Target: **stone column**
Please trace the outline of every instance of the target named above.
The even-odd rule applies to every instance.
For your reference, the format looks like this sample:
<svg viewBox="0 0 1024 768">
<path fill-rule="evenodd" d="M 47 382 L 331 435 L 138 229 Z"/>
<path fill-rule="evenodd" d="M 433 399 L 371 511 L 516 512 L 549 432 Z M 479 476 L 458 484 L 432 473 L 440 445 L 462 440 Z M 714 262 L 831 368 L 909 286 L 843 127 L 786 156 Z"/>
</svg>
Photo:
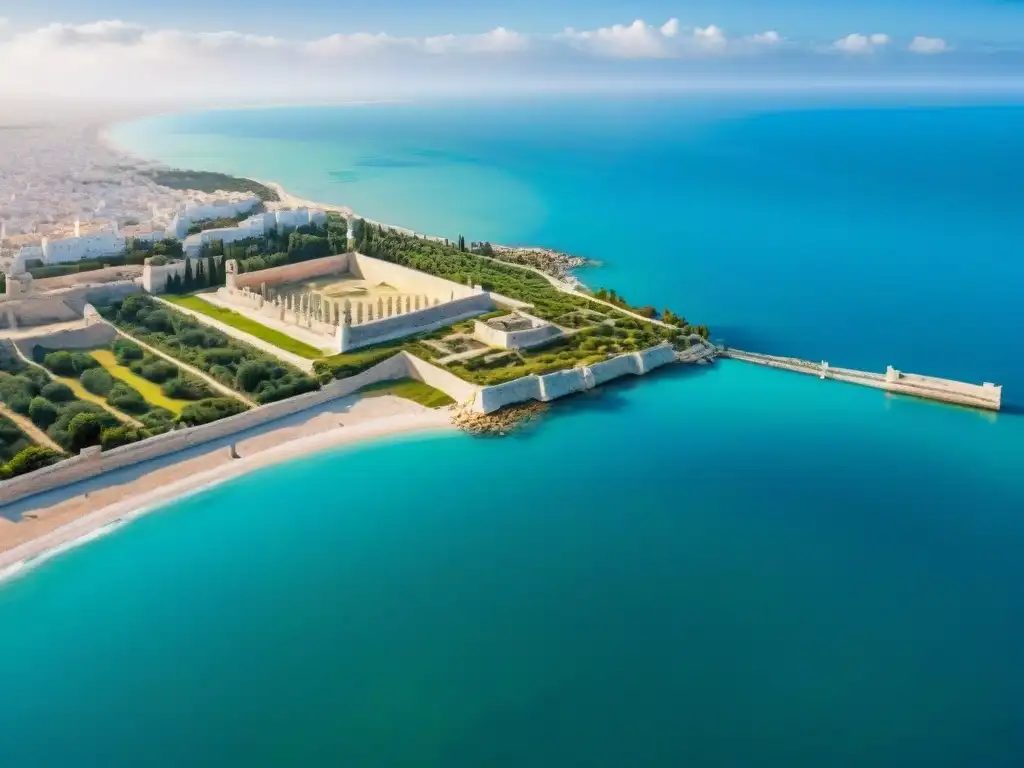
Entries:
<svg viewBox="0 0 1024 768">
<path fill-rule="evenodd" d="M 384 303 L 382 298 L 378 298 L 376 310 L 377 310 L 377 315 L 378 319 L 383 318 L 384 308 Z"/>
<path fill-rule="evenodd" d="M 356 305 L 356 324 L 362 324 L 364 319 L 364 306 L 363 302 L 358 302 Z"/>
<path fill-rule="evenodd" d="M 387 311 L 387 317 L 391 317 L 394 313 L 393 297 L 389 296 L 387 299 L 387 305 L 386 303 Z"/>
</svg>

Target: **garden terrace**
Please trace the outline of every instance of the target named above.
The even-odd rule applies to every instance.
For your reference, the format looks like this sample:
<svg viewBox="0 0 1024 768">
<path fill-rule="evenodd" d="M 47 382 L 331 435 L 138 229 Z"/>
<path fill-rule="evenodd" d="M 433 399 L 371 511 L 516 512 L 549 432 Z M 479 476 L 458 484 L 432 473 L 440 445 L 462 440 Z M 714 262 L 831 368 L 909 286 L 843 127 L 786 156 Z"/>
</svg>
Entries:
<svg viewBox="0 0 1024 768">
<path fill-rule="evenodd" d="M 258 403 L 268 403 L 317 389 L 317 382 L 272 356 L 236 340 L 146 296 L 133 296 L 98 308 L 105 318 L 126 333 L 182 362 L 195 367 L 222 384 L 250 397 Z"/>
<path fill-rule="evenodd" d="M 121 422 L 101 406 L 78 399 L 70 387 L 52 378 L 44 369 L 24 363 L 21 359 L 6 350 L 0 357 L 0 398 L 9 409 L 29 419 L 67 452 L 76 453 L 86 447 L 100 444 L 104 430 L 120 428 Z"/>
<path fill-rule="evenodd" d="M 189 310 L 195 311 L 264 341 L 287 352 L 312 360 L 323 357 L 322 351 L 293 337 L 269 327 L 235 311 L 212 304 L 199 296 L 190 295 L 188 296 L 164 296 L 165 300 Z"/>
</svg>

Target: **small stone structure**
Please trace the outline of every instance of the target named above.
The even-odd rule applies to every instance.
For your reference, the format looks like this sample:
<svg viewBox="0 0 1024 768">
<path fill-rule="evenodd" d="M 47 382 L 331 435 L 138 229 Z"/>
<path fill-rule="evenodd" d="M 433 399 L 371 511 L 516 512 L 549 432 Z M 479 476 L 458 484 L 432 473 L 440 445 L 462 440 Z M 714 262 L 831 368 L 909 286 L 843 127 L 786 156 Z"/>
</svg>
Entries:
<svg viewBox="0 0 1024 768">
<path fill-rule="evenodd" d="M 235 261 L 225 261 L 226 285 L 216 292 L 216 303 L 229 307 L 258 321 L 263 317 L 286 331 L 290 327 L 331 338 L 335 350 L 342 352 L 432 330 L 494 309 L 494 298 L 479 286 L 467 286 L 388 262 L 355 253 L 348 253 L 239 275 Z M 354 287 L 350 292 L 344 289 L 349 281 Z"/>
<path fill-rule="evenodd" d="M 479 341 L 489 346 L 504 349 L 526 349 L 548 343 L 564 334 L 562 330 L 548 322 L 520 311 L 516 311 L 510 314 L 485 321 L 475 321 L 473 336 Z"/>
<path fill-rule="evenodd" d="M 0 328 L 12 330 L 82 320 L 87 303 L 115 300 L 137 292 L 142 288 L 136 277 L 137 268 L 109 268 L 60 277 L 34 280 L 29 273 L 7 274 L 5 292 L 0 295 Z"/>
</svg>

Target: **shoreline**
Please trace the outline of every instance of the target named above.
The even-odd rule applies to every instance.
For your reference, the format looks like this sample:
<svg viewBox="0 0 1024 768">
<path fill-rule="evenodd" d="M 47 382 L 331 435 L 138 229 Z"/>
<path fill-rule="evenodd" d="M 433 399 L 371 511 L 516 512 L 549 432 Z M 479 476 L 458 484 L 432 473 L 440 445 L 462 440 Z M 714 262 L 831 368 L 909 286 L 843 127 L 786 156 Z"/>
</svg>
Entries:
<svg viewBox="0 0 1024 768">
<path fill-rule="evenodd" d="M 77 483 L 83 489 L 54 504 L 44 504 L 38 508 L 44 512 L 70 506 L 70 519 L 0 552 L 0 583 L 28 571 L 60 554 L 113 531 L 144 515 L 262 469 L 325 452 L 346 448 L 356 449 L 387 440 L 414 435 L 441 436 L 457 433 L 448 409 L 426 409 L 398 398 L 356 399 L 356 403 L 373 400 L 370 418 L 287 439 L 288 425 L 273 425 L 247 438 L 246 442 L 269 443 L 269 447 L 232 459 L 222 445 L 193 456 L 179 454 L 168 457 L 175 460 L 163 468 L 159 459 L 132 466 L 132 471 L 143 470 L 143 475 L 120 485 L 114 476 L 98 479 L 101 487 L 85 490 L 88 483 Z M 159 472 L 174 478 L 153 488 L 150 477 Z M 316 414 L 300 427 L 320 427 L 315 422 L 326 413 Z M 21 525 L 39 517 L 24 515 L 11 525 Z M 216 463 L 212 468 L 202 469 L 187 465 Z M 113 495 L 114 499 L 104 500 L 103 495 Z M 23 501 L 31 504 L 32 496 Z M 385 412 L 374 416 L 374 410 Z"/>
<path fill-rule="evenodd" d="M 498 243 L 489 243 L 495 252 L 494 259 L 503 263 L 531 267 L 578 290 L 590 290 L 572 272 L 577 269 L 604 266 L 601 262 L 546 246 L 528 245 L 509 245 Z M 282 184 L 273 180 L 214 171 L 237 179 L 255 182 L 269 188 L 278 195 L 279 201 L 270 205 L 288 208 L 315 208 L 362 220 L 370 224 L 406 234 L 440 242 L 451 242 L 450 238 L 422 233 L 410 228 L 361 215 L 348 205 L 331 203 L 304 198 L 289 192 Z M 162 161 L 144 157 L 119 144 L 110 133 L 116 126 L 146 118 L 134 118 L 130 120 L 96 125 L 93 131 L 95 139 L 106 147 L 142 169 L 157 167 L 186 171 L 201 170 L 176 168 Z M 555 262 L 556 267 L 545 269 L 532 263 L 535 258 L 549 258 Z M 507 259 L 501 258 L 499 254 L 508 254 L 518 258 Z M 353 105 L 389 102 L 360 102 Z"/>
</svg>

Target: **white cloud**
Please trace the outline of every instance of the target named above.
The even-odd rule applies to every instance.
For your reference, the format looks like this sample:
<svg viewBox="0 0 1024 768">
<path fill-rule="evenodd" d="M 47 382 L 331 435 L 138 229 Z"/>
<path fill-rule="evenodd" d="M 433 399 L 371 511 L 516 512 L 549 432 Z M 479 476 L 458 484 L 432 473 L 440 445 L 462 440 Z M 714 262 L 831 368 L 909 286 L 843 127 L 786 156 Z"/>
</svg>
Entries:
<svg viewBox="0 0 1024 768">
<path fill-rule="evenodd" d="M 921 36 L 915 36 L 908 47 L 908 50 L 914 53 L 923 54 L 934 54 L 947 52 L 950 48 L 944 39 Z"/>
<path fill-rule="evenodd" d="M 793 43 L 774 30 L 732 38 L 719 25 L 687 26 L 675 17 L 659 25 L 642 20 L 587 30 L 568 29 L 556 34 L 523 34 L 502 26 L 480 34 L 445 34 L 421 37 L 362 32 L 325 35 L 314 39 L 295 39 L 233 31 L 208 32 L 148 27 L 116 19 L 75 25 L 56 23 L 27 31 L 0 26 L 0 96 L 88 96 L 96 94 L 130 100 L 139 95 L 172 99 L 191 94 L 223 94 L 230 99 L 273 98 L 282 93 L 300 99 L 299 90 L 340 96 L 361 88 L 377 94 L 376 85 L 407 81 L 441 86 L 461 80 L 491 82 L 504 76 L 543 79 L 549 73 L 570 72 L 578 80 L 588 59 L 707 60 L 767 55 L 779 49 L 807 56 L 824 53 L 867 54 L 892 44 L 888 35 L 854 33 L 832 43 Z M 939 53 L 951 48 L 940 38 L 916 37 L 908 46 L 913 53 Z M 593 62 L 594 71 L 607 75 L 615 64 Z M 657 64 L 666 73 L 671 64 Z"/>
<path fill-rule="evenodd" d="M 781 44 L 783 40 L 782 36 L 777 32 L 773 30 L 770 30 L 765 32 L 755 34 L 749 37 L 750 41 L 756 44 L 771 46 Z"/>
<path fill-rule="evenodd" d="M 669 38 L 675 37 L 679 33 L 680 24 L 678 18 L 672 18 L 660 27 L 660 31 L 663 36 Z"/>
<path fill-rule="evenodd" d="M 425 38 L 422 42 L 422 49 L 428 53 L 439 54 L 456 52 L 479 53 L 508 53 L 526 50 L 529 46 L 529 37 L 503 27 L 499 27 L 486 33 L 477 35 L 456 35 L 450 34 Z"/>
<path fill-rule="evenodd" d="M 697 45 L 707 50 L 718 51 L 725 48 L 728 42 L 722 29 L 714 25 L 710 25 L 704 28 L 695 28 L 693 31 L 693 38 Z"/>
<path fill-rule="evenodd" d="M 844 53 L 855 54 L 868 54 L 873 52 L 878 47 L 886 46 L 890 41 L 889 35 L 881 33 L 876 33 L 869 36 L 858 33 L 853 33 L 832 43 L 832 48 Z"/>
<path fill-rule="evenodd" d="M 667 42 L 678 35 L 679 25 L 677 19 L 671 19 L 658 29 L 640 19 L 636 19 L 632 24 L 626 25 L 619 24 L 594 30 L 578 31 L 568 27 L 562 36 L 580 48 L 596 54 L 620 58 L 661 58 L 670 56 L 672 52 Z"/>
</svg>

